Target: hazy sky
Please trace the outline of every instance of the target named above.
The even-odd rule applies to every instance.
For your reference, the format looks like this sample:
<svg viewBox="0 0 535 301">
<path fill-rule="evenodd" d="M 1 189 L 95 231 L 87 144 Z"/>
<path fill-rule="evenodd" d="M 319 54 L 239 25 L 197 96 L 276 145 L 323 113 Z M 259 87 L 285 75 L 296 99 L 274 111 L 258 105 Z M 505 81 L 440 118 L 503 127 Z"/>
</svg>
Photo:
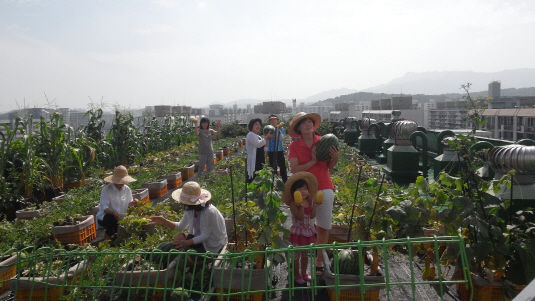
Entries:
<svg viewBox="0 0 535 301">
<path fill-rule="evenodd" d="M 115 103 L 135 109 L 158 104 L 204 106 L 213 103 L 225 103 L 243 98 L 264 99 L 301 99 L 323 91 L 340 88 L 363 89 L 386 83 L 409 72 L 440 71 L 465 71 L 492 72 L 506 69 L 535 68 L 535 1 L 439 1 L 291 0 L 143 1 L 139 0 L 119 1 L 76 0 L 52 1 L 0 1 L 0 111 L 7 111 L 25 103 L 28 107 L 44 106 L 47 97 L 61 107 L 86 108 L 89 101 Z"/>
</svg>

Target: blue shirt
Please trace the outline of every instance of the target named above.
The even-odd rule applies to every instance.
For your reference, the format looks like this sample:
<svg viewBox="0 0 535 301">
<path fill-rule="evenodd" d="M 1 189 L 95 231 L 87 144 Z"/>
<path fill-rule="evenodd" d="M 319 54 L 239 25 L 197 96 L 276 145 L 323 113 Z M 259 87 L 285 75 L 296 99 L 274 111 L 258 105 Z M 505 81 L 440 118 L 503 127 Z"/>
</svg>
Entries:
<svg viewBox="0 0 535 301">
<path fill-rule="evenodd" d="M 279 141 L 278 142 L 278 150 L 276 151 L 283 151 L 283 141 L 285 132 L 283 127 L 281 127 L 280 130 L 277 130 L 274 138 L 273 138 L 269 140 L 268 149 L 267 151 L 270 152 L 274 152 L 275 150 L 275 140 Z"/>
</svg>

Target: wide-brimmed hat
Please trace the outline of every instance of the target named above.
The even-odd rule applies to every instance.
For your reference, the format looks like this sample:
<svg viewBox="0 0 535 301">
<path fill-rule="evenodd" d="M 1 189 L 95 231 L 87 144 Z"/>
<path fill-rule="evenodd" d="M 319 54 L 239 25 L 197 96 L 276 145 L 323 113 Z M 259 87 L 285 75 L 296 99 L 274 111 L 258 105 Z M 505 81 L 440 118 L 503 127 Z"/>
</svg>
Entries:
<svg viewBox="0 0 535 301">
<path fill-rule="evenodd" d="M 182 188 L 175 190 L 172 194 L 172 198 L 177 201 L 186 205 L 205 205 L 211 198 L 211 193 L 207 190 L 201 188 L 197 182 L 190 181 L 184 184 Z"/>
<path fill-rule="evenodd" d="M 105 178 L 104 181 L 115 184 L 125 184 L 136 181 L 137 180 L 128 175 L 128 170 L 123 166 L 121 165 L 117 167 L 114 170 L 113 174 Z"/>
<path fill-rule="evenodd" d="M 309 198 L 313 200 L 314 199 L 318 189 L 318 183 L 316 177 L 310 172 L 303 171 L 295 173 L 287 180 L 285 184 L 285 188 L 282 194 L 282 199 L 285 204 L 289 205 L 293 199 L 293 196 L 291 192 L 291 188 L 293 184 L 297 181 L 302 179 L 307 183 L 309 194 Z"/>
<path fill-rule="evenodd" d="M 289 130 L 288 132 L 290 137 L 294 138 L 298 138 L 301 137 L 296 128 L 297 124 L 302 120 L 306 118 L 311 118 L 314 122 L 314 131 L 319 127 L 321 120 L 321 116 L 316 113 L 312 113 L 298 112 L 290 122 Z"/>
</svg>

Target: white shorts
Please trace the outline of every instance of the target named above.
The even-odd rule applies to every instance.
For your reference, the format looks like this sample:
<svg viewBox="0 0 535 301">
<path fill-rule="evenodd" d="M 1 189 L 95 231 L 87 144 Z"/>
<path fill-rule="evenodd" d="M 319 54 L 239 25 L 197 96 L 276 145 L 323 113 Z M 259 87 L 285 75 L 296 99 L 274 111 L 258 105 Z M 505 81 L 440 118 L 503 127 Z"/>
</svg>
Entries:
<svg viewBox="0 0 535 301">
<path fill-rule="evenodd" d="M 317 207 L 316 210 L 315 224 L 320 227 L 329 231 L 332 227 L 332 212 L 334 200 L 334 191 L 331 189 L 325 189 L 320 191 L 324 192 L 323 193 L 323 200 L 322 204 Z"/>
</svg>

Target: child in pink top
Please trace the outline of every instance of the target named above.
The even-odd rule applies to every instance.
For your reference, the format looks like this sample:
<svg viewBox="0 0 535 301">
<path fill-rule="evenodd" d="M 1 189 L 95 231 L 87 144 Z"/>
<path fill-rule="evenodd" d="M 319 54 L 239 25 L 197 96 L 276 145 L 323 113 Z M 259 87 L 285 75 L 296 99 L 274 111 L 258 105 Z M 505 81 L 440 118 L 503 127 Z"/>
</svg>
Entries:
<svg viewBox="0 0 535 301">
<path fill-rule="evenodd" d="M 317 188 L 317 180 L 311 173 L 305 172 L 300 172 L 293 175 L 286 183 L 285 192 L 282 197 L 289 205 L 292 216 L 292 225 L 290 229 L 290 236 L 289 240 L 292 245 L 297 246 L 305 246 L 316 242 L 316 232 L 313 219 L 316 215 L 316 209 L 317 205 L 312 198 L 316 194 Z M 295 282 L 300 285 L 305 284 L 305 281 L 311 281 L 311 276 L 306 273 L 308 262 L 308 251 L 298 251 L 294 262 Z M 299 204 L 294 200 L 294 194 L 296 191 L 301 194 L 303 202 Z"/>
</svg>

